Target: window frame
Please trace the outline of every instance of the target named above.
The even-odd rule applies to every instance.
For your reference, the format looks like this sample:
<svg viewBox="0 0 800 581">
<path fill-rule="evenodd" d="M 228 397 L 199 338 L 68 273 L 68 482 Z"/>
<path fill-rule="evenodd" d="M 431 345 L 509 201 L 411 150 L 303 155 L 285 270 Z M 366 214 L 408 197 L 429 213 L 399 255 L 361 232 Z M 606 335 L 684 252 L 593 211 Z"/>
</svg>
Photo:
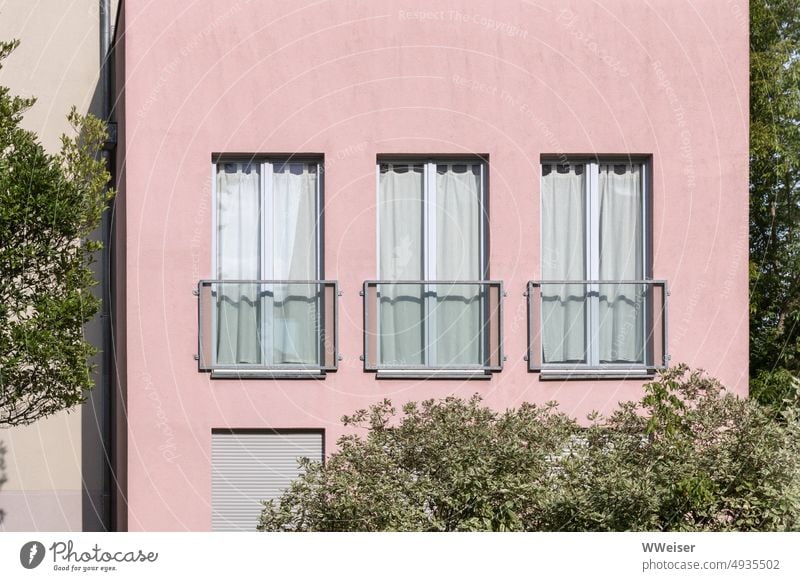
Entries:
<svg viewBox="0 0 800 581">
<path fill-rule="evenodd" d="M 381 189 L 380 184 L 381 164 L 423 165 L 422 209 L 422 255 L 421 282 L 450 282 L 446 279 L 436 279 L 437 262 L 436 201 L 437 197 L 436 178 L 437 165 L 444 164 L 468 166 L 478 164 L 480 168 L 480 208 L 479 277 L 477 281 L 490 283 L 489 246 L 489 182 L 488 178 L 489 156 L 484 154 L 450 155 L 410 154 L 406 155 L 377 155 L 375 173 L 376 229 L 375 244 L 377 281 L 381 279 Z M 436 317 L 426 317 L 425 334 L 425 365 L 399 368 L 366 369 L 370 371 L 376 371 L 379 377 L 396 378 L 400 377 L 481 378 L 488 378 L 495 369 L 481 368 L 480 374 L 476 375 L 477 368 L 456 369 L 438 367 L 436 363 L 435 342 L 430 339 L 436 336 Z M 481 318 L 485 320 L 484 306 L 481 304 Z M 503 357 L 501 335 L 500 339 L 501 365 Z M 500 286 L 501 302 L 504 292 Z M 367 298 L 366 286 L 362 293 Z M 376 328 L 380 331 L 380 318 Z M 366 353 L 366 341 L 365 337 L 364 348 Z M 502 303 L 500 310 L 502 316 Z"/>
<path fill-rule="evenodd" d="M 270 280 L 274 271 L 274 259 L 271 239 L 267 237 L 267 226 L 273 217 L 272 206 L 266 202 L 272 201 L 271 179 L 273 170 L 272 165 L 280 163 L 315 163 L 317 167 L 316 212 L 316 264 L 315 275 L 319 281 L 324 279 L 324 158 L 320 155 L 291 156 L 287 155 L 239 155 L 235 154 L 225 155 L 212 156 L 211 172 L 212 214 L 212 260 L 211 269 L 213 278 L 219 281 L 218 260 L 218 198 L 216 169 L 219 164 L 228 163 L 247 163 L 260 166 L 260 206 L 262 214 L 260 225 L 260 280 Z"/>
<path fill-rule="evenodd" d="M 317 179 L 315 203 L 316 225 L 316 266 L 314 275 L 319 283 L 325 282 L 324 273 L 324 156 L 312 154 L 295 155 L 247 154 L 216 154 L 211 157 L 211 194 L 212 198 L 211 225 L 212 230 L 211 265 L 213 280 L 226 280 L 220 277 L 218 255 L 219 250 L 217 173 L 219 165 L 228 163 L 249 164 L 259 167 L 259 211 L 261 215 L 259 227 L 259 280 L 274 280 L 274 251 L 269 233 L 269 226 L 274 218 L 273 210 L 274 194 L 272 186 L 273 165 L 297 163 L 306 164 L 316 164 Z M 245 377 L 261 378 L 268 377 L 304 378 L 309 376 L 308 372 L 325 374 L 326 370 L 319 370 L 315 367 L 308 369 L 304 366 L 277 364 L 271 361 L 271 343 L 262 341 L 261 351 L 264 363 L 255 368 L 248 366 L 235 366 L 228 369 L 216 367 L 216 352 L 213 356 L 212 378 Z M 261 313 L 261 324 L 265 337 L 272 337 L 272 321 L 266 312 Z M 211 332 L 213 337 L 217 336 L 217 318 L 211 317 Z"/>
<path fill-rule="evenodd" d="M 652 208 L 652 155 L 639 154 L 623 155 L 541 155 L 539 166 L 539 264 L 540 274 L 543 280 L 543 258 L 544 230 L 542 223 L 544 200 L 542 189 L 544 175 L 542 169 L 543 165 L 585 164 L 586 182 L 584 195 L 585 207 L 583 219 L 585 239 L 584 254 L 584 280 L 603 282 L 599 275 L 600 257 L 600 215 L 599 166 L 606 164 L 640 165 L 642 170 L 641 180 L 642 192 L 641 209 L 642 241 L 641 281 L 656 282 L 652 275 L 652 239 L 653 231 Z M 653 370 L 646 364 L 604 364 L 599 361 L 599 340 L 595 338 L 598 332 L 599 300 L 592 300 L 587 309 L 585 332 L 587 339 L 587 362 L 578 364 L 549 364 L 542 362 L 540 372 L 542 377 L 549 376 L 560 379 L 591 377 L 625 378 L 630 377 L 653 377 Z M 644 345 L 647 345 L 648 324 L 644 324 L 642 330 Z M 646 304 L 642 319 L 647 322 L 652 317 Z M 586 284 L 590 289 L 586 292 L 599 293 L 598 284 Z"/>
<path fill-rule="evenodd" d="M 381 236 L 380 211 L 380 173 L 382 164 L 423 165 L 422 217 L 422 280 L 436 282 L 436 218 L 435 214 L 436 200 L 436 164 L 463 164 L 468 165 L 479 164 L 481 173 L 481 193 L 480 200 L 481 206 L 479 263 L 480 281 L 489 281 L 489 235 L 488 178 L 488 156 L 463 156 L 465 157 L 453 156 L 440 157 L 432 156 L 411 156 L 405 157 L 377 156 L 376 167 L 375 197 L 377 210 L 376 215 L 376 273 L 377 279 L 381 278 L 380 252 Z M 434 243 L 429 246 L 431 239 Z M 429 197 L 430 192 L 434 193 Z"/>
</svg>

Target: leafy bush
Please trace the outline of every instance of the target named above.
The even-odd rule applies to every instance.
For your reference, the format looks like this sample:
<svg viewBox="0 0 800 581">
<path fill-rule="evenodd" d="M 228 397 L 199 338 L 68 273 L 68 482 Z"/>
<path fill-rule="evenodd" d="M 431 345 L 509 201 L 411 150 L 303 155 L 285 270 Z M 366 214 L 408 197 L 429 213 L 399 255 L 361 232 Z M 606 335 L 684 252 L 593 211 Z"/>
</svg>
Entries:
<svg viewBox="0 0 800 581">
<path fill-rule="evenodd" d="M 0 86 L 0 428 L 26 424 L 79 404 L 93 384 L 89 360 L 98 350 L 84 338 L 84 325 L 90 321 L 100 306 L 100 299 L 91 292 L 96 283 L 92 267 L 102 242 L 91 237 L 100 224 L 102 214 L 114 193 L 105 187 L 111 177 L 99 155 L 107 136 L 105 123 L 90 115 L 82 116 L 73 108 L 68 118 L 76 134 L 62 137 L 60 153 L 54 155 L 47 153 L 35 134 L 22 128 L 23 114 L 36 100 L 13 96 L 7 87 Z M 0 68 L 19 43 L 14 42 L 0 42 Z"/>
<path fill-rule="evenodd" d="M 683 365 L 666 371 L 658 380 L 646 386 L 641 402 L 623 404 L 605 421 L 593 424 L 585 433 L 586 446 L 565 460 L 562 478 L 570 487 L 558 504 L 563 518 L 551 522 L 559 530 L 670 530 L 675 531 L 794 530 L 800 527 L 800 463 L 798 459 L 800 431 L 795 417 L 787 414 L 785 422 L 779 422 L 763 407 L 725 392 L 718 382 L 697 371 L 691 372 Z"/>
<path fill-rule="evenodd" d="M 342 419 L 346 425 L 367 428 L 367 436 L 346 435 L 338 441 L 338 450 L 323 464 L 302 460 L 305 471 L 278 501 L 266 501 L 258 529 L 268 531 L 486 531 L 755 530 L 797 530 L 800 526 L 800 449 L 798 422 L 790 413 L 781 423 L 774 420 L 763 407 L 725 392 L 717 381 L 682 365 L 670 369 L 645 387 L 645 396 L 638 402 L 623 403 L 607 418 L 592 415 L 588 429 L 560 412 L 554 403 L 543 406 L 528 404 L 501 413 L 482 406 L 478 395 L 467 401 L 455 398 L 406 404 L 401 418 L 388 400 Z"/>
<path fill-rule="evenodd" d="M 800 180 L 800 28 L 800 4 L 795 0 L 750 0 L 750 213 L 750 352 L 751 394 L 763 403 L 791 406 L 800 403 L 786 399 L 787 380 L 792 376 L 800 378 L 800 223 L 800 196 L 797 191 Z"/>
<path fill-rule="evenodd" d="M 777 412 L 784 409 L 800 409 L 800 380 L 789 371 L 779 367 L 773 370 L 761 370 L 751 377 L 750 384 L 750 397 L 762 404 L 771 407 Z"/>
</svg>

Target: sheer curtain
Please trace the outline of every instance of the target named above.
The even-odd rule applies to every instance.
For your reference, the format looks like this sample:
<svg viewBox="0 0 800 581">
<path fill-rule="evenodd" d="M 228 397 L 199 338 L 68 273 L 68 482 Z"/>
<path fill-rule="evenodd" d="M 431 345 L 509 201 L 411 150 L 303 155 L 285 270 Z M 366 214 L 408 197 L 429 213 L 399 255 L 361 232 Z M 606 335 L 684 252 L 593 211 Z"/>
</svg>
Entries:
<svg viewBox="0 0 800 581">
<path fill-rule="evenodd" d="M 542 169 L 542 274 L 543 280 L 581 280 L 586 278 L 586 237 L 585 233 L 586 199 L 586 166 L 582 164 L 543 164 Z M 587 312 L 586 285 L 543 285 L 542 290 L 542 342 L 544 363 L 587 363 L 586 322 Z"/>
<path fill-rule="evenodd" d="M 261 279 L 311 281 L 317 279 L 317 163 L 272 163 L 272 181 L 262 195 L 261 163 L 218 163 L 217 171 L 217 279 L 257 280 Z M 217 349 L 217 365 L 251 364 L 301 364 L 316 365 L 319 361 L 319 306 L 321 291 L 317 284 L 252 284 L 223 282 L 218 284 Z M 262 223 L 271 213 L 272 219 L 264 228 L 267 240 L 262 240 Z M 262 207 L 262 199 L 269 205 L 269 213 Z"/>
<path fill-rule="evenodd" d="M 261 249 L 260 236 L 261 211 L 260 172 L 257 165 L 242 163 L 219 163 L 217 170 L 217 279 L 232 279 L 255 280 L 260 279 Z M 257 364 L 262 362 L 259 328 L 260 324 L 259 292 L 255 284 L 224 283 L 217 286 L 217 331 L 216 362 L 222 365 L 247 364 Z"/>
<path fill-rule="evenodd" d="M 424 173 L 422 164 L 381 164 L 379 176 L 379 251 L 380 269 L 379 278 L 383 280 L 419 280 L 423 278 L 423 187 Z M 425 363 L 425 339 L 423 289 L 418 285 L 386 285 L 379 286 L 379 317 L 378 360 L 381 364 L 402 365 L 421 365 Z"/>
<path fill-rule="evenodd" d="M 273 272 L 271 278 L 277 280 L 313 281 L 317 279 L 317 163 L 274 163 L 272 175 L 272 224 Z M 272 317 L 268 320 L 272 328 L 272 352 L 274 364 L 300 364 L 315 365 L 319 363 L 319 317 L 321 290 L 316 284 L 277 284 L 267 292 L 267 300 L 272 299 Z"/>
<path fill-rule="evenodd" d="M 482 279 L 480 256 L 482 208 L 481 197 L 481 173 L 479 164 L 438 164 L 436 170 L 436 278 L 440 280 L 473 281 Z M 481 295 L 483 289 L 477 284 L 434 285 L 431 290 L 436 293 L 435 313 L 436 343 L 433 351 L 436 357 L 436 364 L 452 366 L 482 364 L 482 344 Z"/>
<path fill-rule="evenodd" d="M 642 173 L 640 164 L 599 164 L 599 179 L 600 223 L 599 229 L 600 245 L 599 275 L 602 280 L 639 280 L 643 279 L 642 208 Z M 641 285 L 631 284 L 609 285 L 600 285 L 598 344 L 600 363 L 644 363 L 643 325 L 644 321 L 643 303 L 645 290 Z"/>
</svg>

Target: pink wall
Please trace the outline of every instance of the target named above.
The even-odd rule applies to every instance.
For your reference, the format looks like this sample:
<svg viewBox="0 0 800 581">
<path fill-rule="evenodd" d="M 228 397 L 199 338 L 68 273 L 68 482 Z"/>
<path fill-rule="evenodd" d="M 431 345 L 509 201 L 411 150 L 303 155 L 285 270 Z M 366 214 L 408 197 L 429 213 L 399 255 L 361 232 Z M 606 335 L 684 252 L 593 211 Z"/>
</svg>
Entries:
<svg viewBox="0 0 800 581">
<path fill-rule="evenodd" d="M 548 153 L 653 154 L 654 277 L 670 281 L 670 350 L 674 361 L 705 368 L 741 395 L 747 391 L 747 217 L 748 41 L 746 3 L 703 0 L 502 2 L 458 1 L 428 2 L 302 2 L 252 1 L 179 3 L 126 0 L 126 265 L 129 530 L 202 530 L 211 528 L 211 429 L 217 427 L 325 428 L 328 450 L 340 434 L 339 417 L 386 396 L 396 402 L 479 393 L 496 408 L 557 399 L 565 410 L 579 416 L 640 395 L 641 381 L 543 382 L 526 368 L 525 283 L 539 277 L 539 155 Z M 321 381 L 212 380 L 196 368 L 196 285 L 199 278 L 211 278 L 211 152 L 322 152 L 326 163 L 325 275 L 341 285 L 340 370 Z M 486 153 L 490 157 L 491 277 L 505 282 L 505 369 L 488 381 L 379 381 L 362 370 L 362 281 L 376 277 L 375 160 L 379 153 Z"/>
</svg>

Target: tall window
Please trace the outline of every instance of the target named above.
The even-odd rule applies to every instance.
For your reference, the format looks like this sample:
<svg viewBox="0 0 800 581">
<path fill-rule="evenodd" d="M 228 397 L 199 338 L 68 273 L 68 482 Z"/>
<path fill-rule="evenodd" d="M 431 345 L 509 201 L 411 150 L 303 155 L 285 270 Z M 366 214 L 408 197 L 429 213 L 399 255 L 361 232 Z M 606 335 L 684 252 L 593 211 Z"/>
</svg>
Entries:
<svg viewBox="0 0 800 581">
<path fill-rule="evenodd" d="M 485 293 L 482 285 L 460 283 L 485 280 L 485 217 L 484 164 L 475 160 L 415 161 L 383 162 L 378 164 L 379 231 L 379 315 L 378 364 L 391 366 L 468 367 L 483 365 L 486 354 L 483 316 Z"/>
<path fill-rule="evenodd" d="M 215 364 L 222 366 L 317 366 L 320 360 L 319 287 L 313 282 L 321 278 L 320 249 L 320 163 L 316 161 L 251 160 L 247 161 L 222 161 L 216 164 L 215 263 L 217 308 L 216 327 Z"/>
<path fill-rule="evenodd" d="M 542 162 L 542 275 L 541 302 L 543 364 L 592 367 L 645 365 L 646 357 L 649 286 L 640 282 L 646 277 L 646 163 L 602 159 L 598 161 Z"/>
</svg>

